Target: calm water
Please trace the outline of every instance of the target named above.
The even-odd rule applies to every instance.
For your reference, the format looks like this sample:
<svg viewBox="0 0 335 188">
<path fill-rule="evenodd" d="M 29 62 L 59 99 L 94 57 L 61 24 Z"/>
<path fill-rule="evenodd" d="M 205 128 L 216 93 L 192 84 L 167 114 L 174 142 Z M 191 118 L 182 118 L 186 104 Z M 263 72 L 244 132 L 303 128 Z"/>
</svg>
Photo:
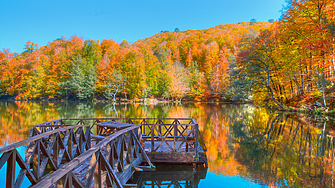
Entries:
<svg viewBox="0 0 335 188">
<path fill-rule="evenodd" d="M 201 133 L 208 149 L 207 153 L 209 168 L 207 172 L 195 176 L 200 177 L 199 187 L 324 187 L 334 187 L 333 174 L 335 136 L 333 119 L 329 118 L 311 118 L 295 114 L 278 114 L 272 113 L 262 108 L 257 108 L 252 105 L 196 104 L 190 103 L 180 105 L 170 104 L 145 105 L 141 104 L 113 105 L 106 103 L 60 103 L 16 102 L 0 102 L 0 145 L 7 145 L 25 139 L 32 125 L 59 118 L 120 117 L 130 118 L 137 117 L 155 117 L 159 118 L 176 117 L 194 118 L 198 121 Z M 0 172 L 0 179 L 6 177 L 3 168 Z M 24 148 L 20 148 L 18 152 L 24 152 Z"/>
</svg>

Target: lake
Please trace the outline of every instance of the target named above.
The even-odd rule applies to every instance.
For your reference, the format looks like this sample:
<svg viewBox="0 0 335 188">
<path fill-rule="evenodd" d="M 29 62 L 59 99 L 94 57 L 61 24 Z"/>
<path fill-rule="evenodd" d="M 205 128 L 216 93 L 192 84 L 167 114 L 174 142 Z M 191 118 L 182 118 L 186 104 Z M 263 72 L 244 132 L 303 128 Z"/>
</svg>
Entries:
<svg viewBox="0 0 335 188">
<path fill-rule="evenodd" d="M 207 155 L 209 167 L 201 176 L 198 187 L 321 187 L 334 187 L 334 157 L 335 135 L 333 118 L 329 117 L 308 116 L 294 113 L 278 114 L 263 108 L 258 108 L 251 104 L 236 105 L 232 104 L 211 103 L 153 104 L 118 104 L 114 105 L 109 103 L 87 103 L 71 102 L 57 103 L 35 102 L 0 102 L 0 145 L 4 146 L 27 138 L 29 130 L 33 125 L 59 118 L 91 118 L 114 117 L 129 118 L 142 117 L 165 118 L 171 117 L 186 118 L 195 118 L 208 150 Z M 5 181 L 5 172 L 3 168 L 0 172 L 0 178 Z M 20 148 L 19 152 L 24 152 L 24 148 Z M 187 185 L 181 184 L 184 188 Z"/>
</svg>

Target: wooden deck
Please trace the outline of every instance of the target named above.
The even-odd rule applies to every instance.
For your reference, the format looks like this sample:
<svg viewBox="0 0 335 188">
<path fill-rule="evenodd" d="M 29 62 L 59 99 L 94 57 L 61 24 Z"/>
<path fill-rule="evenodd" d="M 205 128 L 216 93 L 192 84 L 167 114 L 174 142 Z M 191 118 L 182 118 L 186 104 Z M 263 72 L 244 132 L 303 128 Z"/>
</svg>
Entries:
<svg viewBox="0 0 335 188">
<path fill-rule="evenodd" d="M 32 187 L 110 187 L 114 186 L 119 187 L 125 187 L 138 186 L 134 184 L 130 185 L 126 183 L 133 175 L 134 171 L 155 171 L 155 164 L 193 164 L 193 166 L 203 166 L 207 167 L 206 147 L 199 142 L 202 138 L 198 129 L 198 125 L 194 119 L 178 118 L 157 119 L 139 118 L 128 119 L 100 118 L 90 118 L 88 119 L 60 119 L 36 125 L 32 128 L 29 139 L 10 145 L 0 149 L 0 168 L 7 167 L 6 187 L 21 187 L 24 178 L 28 178 Z M 22 146 L 27 146 L 27 151 L 23 157 L 17 152 L 17 148 Z M 15 176 L 16 170 L 19 170 L 19 175 Z M 21 168 L 15 170 L 17 164 Z"/>
</svg>

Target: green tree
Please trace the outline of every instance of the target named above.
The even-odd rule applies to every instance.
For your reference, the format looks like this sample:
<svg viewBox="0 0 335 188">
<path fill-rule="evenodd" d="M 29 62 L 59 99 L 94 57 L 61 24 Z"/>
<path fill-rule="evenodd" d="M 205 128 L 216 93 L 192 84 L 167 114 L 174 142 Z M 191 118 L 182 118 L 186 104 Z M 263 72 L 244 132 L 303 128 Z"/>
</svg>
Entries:
<svg viewBox="0 0 335 188">
<path fill-rule="evenodd" d="M 77 55 L 74 59 L 72 63 L 73 66 L 70 73 L 69 72 L 70 78 L 65 84 L 62 84 L 68 87 L 66 88 L 70 88 L 76 93 L 77 97 L 81 100 L 84 99 L 88 99 L 93 96 L 96 88 L 95 86 L 96 78 L 96 72 L 95 67 L 91 64 L 87 63 L 87 61 L 80 56 L 82 55 Z"/>
<path fill-rule="evenodd" d="M 244 71 L 243 67 L 238 66 L 235 60 L 235 58 L 231 58 L 229 65 L 229 84 L 227 90 L 225 90 L 225 96 L 234 101 L 246 101 L 250 100 L 251 95 L 252 81 L 249 77 L 246 71 Z"/>
</svg>

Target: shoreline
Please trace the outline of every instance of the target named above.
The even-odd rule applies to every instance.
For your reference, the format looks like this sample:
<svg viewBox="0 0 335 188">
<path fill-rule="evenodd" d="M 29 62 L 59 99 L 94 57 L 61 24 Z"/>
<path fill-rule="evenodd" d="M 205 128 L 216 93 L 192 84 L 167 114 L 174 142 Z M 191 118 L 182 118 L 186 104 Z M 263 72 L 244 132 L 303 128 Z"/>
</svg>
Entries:
<svg viewBox="0 0 335 188">
<path fill-rule="evenodd" d="M 152 105 L 161 104 L 165 104 L 170 103 L 168 104 L 189 103 L 197 103 L 220 104 L 236 104 L 234 105 L 243 104 L 254 104 L 254 101 L 237 101 L 219 100 L 215 101 L 215 100 L 200 101 L 187 99 L 182 101 L 174 100 L 169 100 L 147 99 L 149 98 L 143 99 L 138 99 L 128 100 L 130 99 L 124 100 L 124 99 L 114 101 L 112 100 L 97 98 L 99 99 L 89 100 L 64 99 L 15 99 L 15 97 L 11 97 L 6 99 L 0 98 L 0 101 L 17 102 L 48 102 L 52 103 L 63 102 L 79 102 L 77 103 L 83 102 L 104 103 L 127 104 L 145 104 Z M 315 110 L 303 108 L 297 108 L 289 106 L 284 106 L 284 108 L 272 108 L 266 105 L 262 106 L 256 106 L 259 107 L 263 107 L 269 110 L 278 112 L 282 113 L 286 112 L 295 113 L 299 113 L 309 115 L 309 114 L 318 115 L 334 116 L 335 109 L 331 109 L 317 108 Z"/>
<path fill-rule="evenodd" d="M 125 99 L 117 100 L 115 101 L 106 99 L 96 98 L 92 100 L 87 100 L 67 99 L 17 99 L 14 97 L 10 97 L 12 98 L 0 98 L 0 101 L 9 101 L 16 102 L 14 101 L 25 102 L 88 102 L 109 103 L 147 103 L 151 104 L 152 103 L 156 104 L 161 103 L 213 103 L 234 104 L 252 104 L 255 102 L 251 101 L 239 101 L 219 100 L 206 100 L 202 101 L 194 100 L 189 99 L 180 101 L 178 100 L 162 100 L 146 98 L 147 99 L 136 99 L 130 100 L 132 99 L 123 100 Z"/>
</svg>

